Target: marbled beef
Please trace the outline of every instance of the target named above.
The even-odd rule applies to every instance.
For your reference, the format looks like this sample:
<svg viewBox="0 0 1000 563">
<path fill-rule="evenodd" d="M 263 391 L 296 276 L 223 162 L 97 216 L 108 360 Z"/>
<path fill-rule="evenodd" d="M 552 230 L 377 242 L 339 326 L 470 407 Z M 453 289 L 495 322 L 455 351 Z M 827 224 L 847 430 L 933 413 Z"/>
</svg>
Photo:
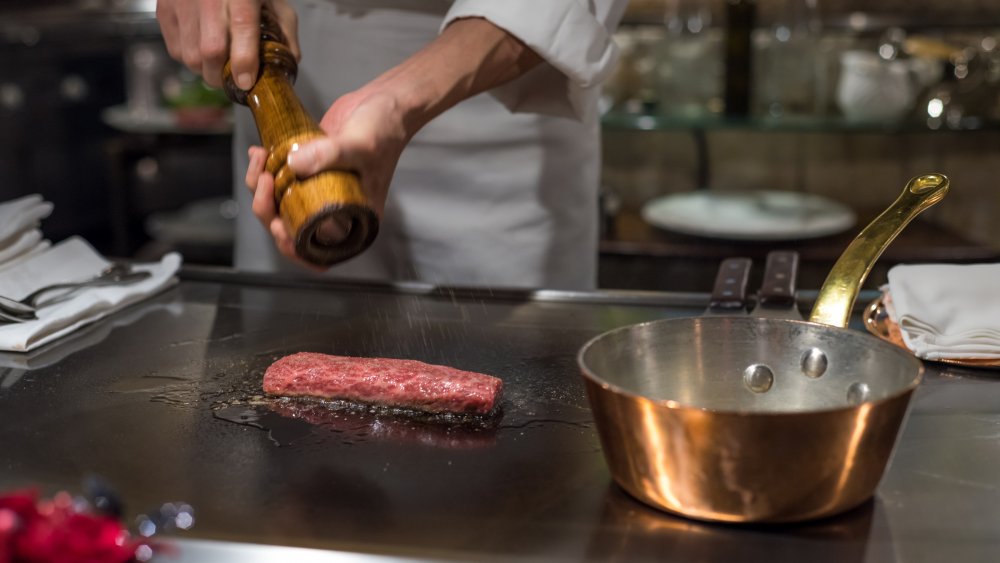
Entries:
<svg viewBox="0 0 1000 563">
<path fill-rule="evenodd" d="M 284 396 L 308 396 L 330 399 L 340 399 L 395 407 L 410 408 L 433 413 L 489 413 L 497 403 L 502 389 L 502 381 L 496 377 L 413 360 L 336 356 L 317 353 L 301 352 L 277 360 L 265 371 L 263 387 L 266 394 Z"/>
</svg>

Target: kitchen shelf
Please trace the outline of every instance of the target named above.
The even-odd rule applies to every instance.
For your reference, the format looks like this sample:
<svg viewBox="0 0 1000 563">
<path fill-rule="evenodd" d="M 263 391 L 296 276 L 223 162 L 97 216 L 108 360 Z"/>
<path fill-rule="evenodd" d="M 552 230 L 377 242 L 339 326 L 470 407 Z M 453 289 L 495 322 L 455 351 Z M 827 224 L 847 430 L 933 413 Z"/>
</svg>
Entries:
<svg viewBox="0 0 1000 563">
<path fill-rule="evenodd" d="M 843 14 L 823 14 L 821 26 L 824 31 L 848 32 L 860 35 L 874 35 L 894 27 L 914 31 L 935 31 L 948 30 L 952 31 L 987 30 L 995 29 L 997 25 L 993 19 L 974 18 L 967 14 L 955 14 L 950 17 L 942 17 L 938 14 L 928 17 L 919 17 L 896 14 L 882 14 L 857 11 Z M 639 27 L 653 27 L 664 26 L 665 17 L 662 9 L 639 13 L 627 14 L 620 23 L 620 28 Z M 770 27 L 774 23 L 760 17 L 755 27 L 759 29 Z"/>
<path fill-rule="evenodd" d="M 930 133 L 950 131 L 985 131 L 1000 130 L 1000 121 L 967 116 L 959 124 L 948 124 L 943 121 L 931 123 L 924 121 L 911 120 L 891 122 L 879 121 L 852 121 L 839 116 L 813 116 L 770 118 L 751 117 L 739 118 L 714 115 L 699 117 L 678 116 L 650 113 L 635 113 L 620 111 L 610 111 L 601 117 L 604 129 L 640 131 L 674 131 L 679 132 L 737 130 L 744 131 L 804 133 L 874 133 L 881 134 Z"/>
<path fill-rule="evenodd" d="M 880 121 L 857 121 L 838 116 L 802 116 L 775 118 L 747 117 L 743 118 L 714 115 L 692 117 L 649 113 L 636 113 L 617 110 L 612 110 L 601 116 L 602 128 L 608 132 L 669 132 L 690 134 L 695 153 L 694 184 L 698 189 L 707 189 L 711 184 L 711 158 L 708 137 L 709 133 L 726 132 L 766 133 L 911 135 L 1000 131 L 1000 120 L 975 117 L 967 117 L 956 123 L 920 121 L 912 119 L 892 122 Z"/>
<path fill-rule="evenodd" d="M 101 114 L 102 121 L 108 126 L 125 133 L 151 135 L 217 135 L 228 136 L 232 134 L 233 120 L 231 109 L 227 108 L 198 121 L 185 122 L 177 111 L 164 108 L 158 108 L 142 114 L 132 113 L 126 105 L 118 105 L 104 109 Z"/>
</svg>

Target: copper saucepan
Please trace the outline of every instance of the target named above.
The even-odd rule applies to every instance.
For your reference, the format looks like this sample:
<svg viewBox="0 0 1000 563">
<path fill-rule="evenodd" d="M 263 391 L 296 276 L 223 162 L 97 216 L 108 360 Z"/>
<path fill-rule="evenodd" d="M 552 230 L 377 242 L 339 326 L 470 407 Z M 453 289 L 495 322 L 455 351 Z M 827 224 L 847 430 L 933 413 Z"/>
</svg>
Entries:
<svg viewBox="0 0 1000 563">
<path fill-rule="evenodd" d="M 912 218 L 947 194 L 950 181 L 939 173 L 912 178 L 899 198 L 857 236 L 834 266 L 819 293 L 809 321 L 748 316 L 710 316 L 660 320 L 615 329 L 590 340 L 577 355 L 607 463 L 614 479 L 631 495 L 655 507 L 697 519 L 732 522 L 792 522 L 828 516 L 857 506 L 872 496 L 884 472 L 913 393 L 922 376 L 922 363 L 904 350 L 862 332 L 845 328 L 860 287 L 878 256 Z"/>
</svg>

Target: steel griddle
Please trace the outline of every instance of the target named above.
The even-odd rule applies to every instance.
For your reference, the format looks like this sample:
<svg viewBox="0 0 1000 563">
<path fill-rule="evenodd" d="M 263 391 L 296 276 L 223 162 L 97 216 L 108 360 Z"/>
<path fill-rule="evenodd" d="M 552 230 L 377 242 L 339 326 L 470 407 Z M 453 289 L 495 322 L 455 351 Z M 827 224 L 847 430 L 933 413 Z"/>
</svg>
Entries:
<svg viewBox="0 0 1000 563">
<path fill-rule="evenodd" d="M 0 356 L 0 489 L 37 484 L 45 491 L 79 490 L 84 476 L 98 474 L 118 489 L 130 517 L 169 501 L 185 500 L 197 510 L 194 529 L 174 535 L 188 561 L 246 560 L 253 552 L 278 557 L 268 545 L 320 548 L 332 556 L 356 553 L 360 559 L 413 558 L 452 560 L 668 560 L 874 561 L 995 560 L 1000 543 L 1000 384 L 993 372 L 931 367 L 917 394 L 892 463 L 875 499 L 857 510 L 830 520 L 791 527 L 738 527 L 703 524 L 655 511 L 631 499 L 610 481 L 574 360 L 578 348 L 590 337 L 616 326 L 652 319 L 701 314 L 709 297 L 701 294 L 533 292 L 443 289 L 420 285 L 383 286 L 300 280 L 187 268 L 180 286 L 34 353 Z M 254 408 L 240 424 L 241 401 L 258 392 L 264 369 L 277 357 L 301 350 L 340 354 L 410 358 L 493 374 L 506 381 L 502 415 L 481 424 L 426 423 L 382 414 L 354 413 L 311 423 Z"/>
</svg>

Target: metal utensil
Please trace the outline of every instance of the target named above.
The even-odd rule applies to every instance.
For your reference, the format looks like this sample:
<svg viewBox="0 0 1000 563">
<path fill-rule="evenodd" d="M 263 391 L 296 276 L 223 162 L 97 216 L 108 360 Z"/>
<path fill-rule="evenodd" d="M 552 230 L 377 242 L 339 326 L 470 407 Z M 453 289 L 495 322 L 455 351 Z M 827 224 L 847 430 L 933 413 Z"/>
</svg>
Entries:
<svg viewBox="0 0 1000 563">
<path fill-rule="evenodd" d="M 629 494 L 655 507 L 699 519 L 732 522 L 791 522 L 829 516 L 859 505 L 873 495 L 888 462 L 912 394 L 923 374 L 923 364 L 901 348 L 845 326 L 859 289 L 877 257 L 911 219 L 944 196 L 950 187 L 946 177 L 936 174 L 912 178 L 899 198 L 856 237 L 834 266 L 820 292 L 809 321 L 726 315 L 669 319 L 622 327 L 595 337 L 581 349 L 578 359 L 607 464 L 613 477 Z"/>
<path fill-rule="evenodd" d="M 0 309 L 0 323 L 18 323 L 33 320 L 36 318 L 33 313 L 27 316 L 25 315 L 16 315 L 12 314 Z"/>
<path fill-rule="evenodd" d="M 10 322 L 21 322 L 34 319 L 40 298 L 47 293 L 58 290 L 67 290 L 72 291 L 81 288 L 114 285 L 125 285 L 141 281 L 150 277 L 152 273 L 145 271 L 133 271 L 130 265 L 122 263 L 114 263 L 92 279 L 79 282 L 70 282 L 47 285 L 38 289 L 18 300 L 6 297 L 0 295 L 0 319 Z"/>
</svg>

